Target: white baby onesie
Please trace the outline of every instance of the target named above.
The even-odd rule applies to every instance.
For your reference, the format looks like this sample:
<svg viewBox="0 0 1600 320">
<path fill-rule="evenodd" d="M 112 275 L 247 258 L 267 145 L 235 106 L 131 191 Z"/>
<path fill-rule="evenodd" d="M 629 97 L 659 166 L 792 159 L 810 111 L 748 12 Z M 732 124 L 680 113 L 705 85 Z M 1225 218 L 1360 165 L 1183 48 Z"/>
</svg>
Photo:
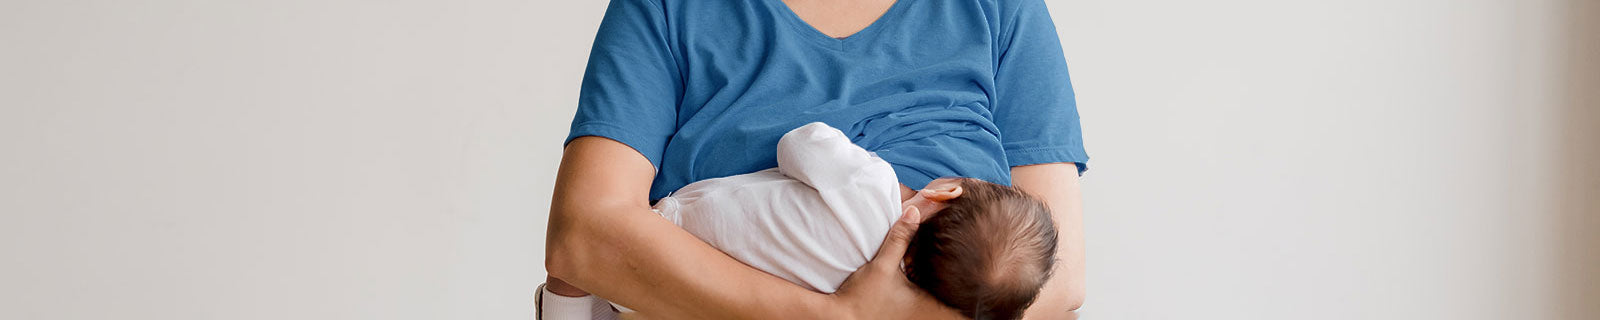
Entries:
<svg viewBox="0 0 1600 320">
<path fill-rule="evenodd" d="M 815 291 L 831 294 L 845 278 L 874 257 L 890 227 L 900 215 L 900 184 L 890 164 L 851 142 L 841 131 L 817 122 L 790 131 L 781 138 L 777 147 L 778 167 L 752 173 L 695 182 L 658 201 L 655 208 L 661 215 L 716 248 L 744 263 Z"/>
</svg>

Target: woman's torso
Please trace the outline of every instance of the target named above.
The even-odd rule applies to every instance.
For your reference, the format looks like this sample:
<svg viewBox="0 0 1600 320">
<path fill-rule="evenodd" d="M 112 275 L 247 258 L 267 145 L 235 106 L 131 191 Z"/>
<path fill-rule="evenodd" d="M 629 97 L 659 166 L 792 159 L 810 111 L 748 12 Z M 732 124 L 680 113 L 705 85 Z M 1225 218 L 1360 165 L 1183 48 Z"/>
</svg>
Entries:
<svg viewBox="0 0 1600 320">
<path fill-rule="evenodd" d="M 677 111 L 677 131 L 667 142 L 651 192 L 653 200 L 694 181 L 757 171 L 775 166 L 773 147 L 783 132 L 816 120 L 843 130 L 857 144 L 880 155 L 892 164 L 903 182 L 914 189 L 939 176 L 967 176 L 1008 184 L 1009 179 L 1005 156 L 991 113 L 995 70 L 1000 52 L 995 45 L 997 8 L 989 1 L 900 0 L 870 26 L 844 39 L 831 38 L 807 25 L 778 0 L 710 1 L 662 1 L 666 23 L 666 42 L 678 64 L 683 87 Z"/>
</svg>

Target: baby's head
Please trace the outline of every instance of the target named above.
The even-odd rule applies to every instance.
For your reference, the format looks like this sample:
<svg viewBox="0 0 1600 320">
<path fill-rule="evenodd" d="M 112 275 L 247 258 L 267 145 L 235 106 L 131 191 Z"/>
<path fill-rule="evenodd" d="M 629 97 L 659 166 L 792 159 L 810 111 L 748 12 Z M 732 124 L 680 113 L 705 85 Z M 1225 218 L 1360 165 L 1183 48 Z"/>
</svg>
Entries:
<svg viewBox="0 0 1600 320">
<path fill-rule="evenodd" d="M 969 178 L 942 178 L 934 181 L 903 205 L 917 207 L 925 218 L 911 241 L 906 258 L 906 272 L 909 279 L 947 305 L 974 319 L 1018 319 L 1035 298 L 1052 273 L 1057 247 L 1057 233 L 1049 210 L 1042 202 L 1014 188 Z"/>
</svg>

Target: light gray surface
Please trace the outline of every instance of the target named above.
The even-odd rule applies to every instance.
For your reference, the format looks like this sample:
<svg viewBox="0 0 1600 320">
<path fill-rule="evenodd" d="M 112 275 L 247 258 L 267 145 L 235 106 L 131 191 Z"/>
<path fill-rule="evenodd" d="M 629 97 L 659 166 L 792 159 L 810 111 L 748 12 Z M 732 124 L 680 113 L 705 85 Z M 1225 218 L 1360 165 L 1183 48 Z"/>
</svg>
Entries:
<svg viewBox="0 0 1600 320">
<path fill-rule="evenodd" d="M 542 281 L 542 231 L 559 151 L 603 1 L 89 1 L 0 1 L 0 238 L 0 319 L 529 319 L 534 286 Z M 1585 319 L 1596 313 L 1600 199 L 1600 114 L 1596 2 L 1583 0 L 1485 1 L 1095 1 L 1051 1 L 1077 85 L 1092 168 L 1086 180 L 1090 294 L 1085 319 Z"/>
</svg>

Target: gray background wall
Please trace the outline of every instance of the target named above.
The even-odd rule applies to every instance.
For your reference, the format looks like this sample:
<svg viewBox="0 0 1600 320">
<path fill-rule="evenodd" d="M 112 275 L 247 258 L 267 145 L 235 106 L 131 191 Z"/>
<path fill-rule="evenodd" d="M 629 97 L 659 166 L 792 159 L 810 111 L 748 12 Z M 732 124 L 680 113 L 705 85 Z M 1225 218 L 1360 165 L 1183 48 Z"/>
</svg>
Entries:
<svg viewBox="0 0 1600 320">
<path fill-rule="evenodd" d="M 0 260 L 0 319 L 356 319 L 531 319 L 531 289 L 542 281 L 542 233 L 556 164 L 586 56 L 605 1 L 84 1 L 0 1 Z M 1600 0 L 1122 1 L 1051 1 L 1078 92 L 1093 169 L 1085 179 L 1090 292 L 1085 319 L 1584 319 L 1600 312 L 1600 129 Z"/>
</svg>

